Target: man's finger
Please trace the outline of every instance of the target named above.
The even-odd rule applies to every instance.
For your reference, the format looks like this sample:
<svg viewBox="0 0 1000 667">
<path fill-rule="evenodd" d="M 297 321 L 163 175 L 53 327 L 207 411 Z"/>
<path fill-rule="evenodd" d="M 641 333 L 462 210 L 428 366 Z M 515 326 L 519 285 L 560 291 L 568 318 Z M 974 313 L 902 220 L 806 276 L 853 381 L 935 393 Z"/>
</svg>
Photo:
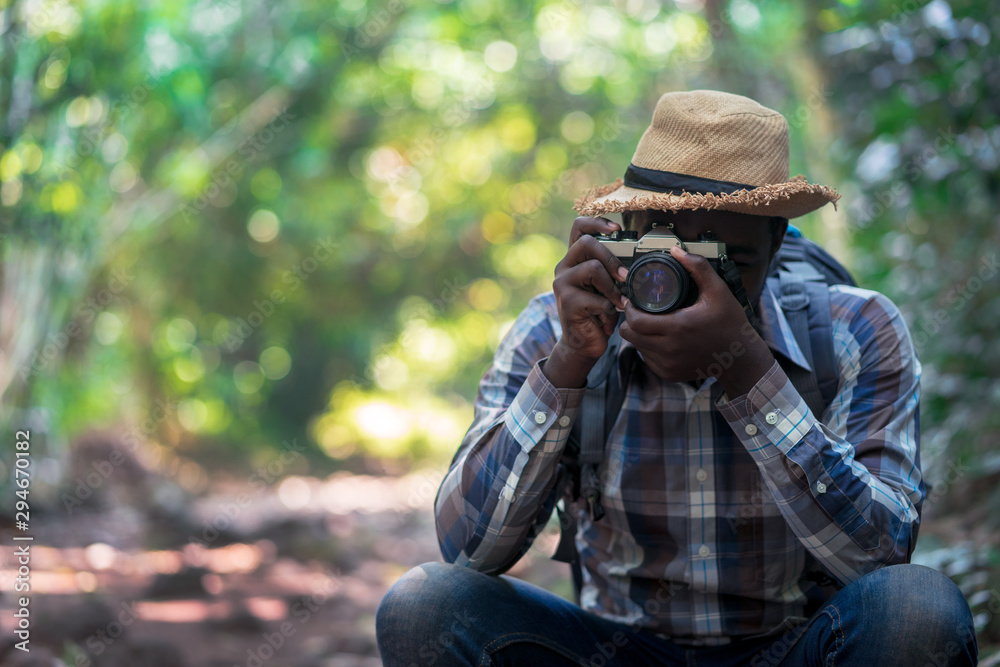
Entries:
<svg viewBox="0 0 1000 667">
<path fill-rule="evenodd" d="M 618 318 L 617 312 L 611 302 L 595 293 L 581 291 L 577 291 L 564 301 L 564 308 L 572 319 L 581 317 L 592 320 L 602 329 L 606 336 L 610 336 L 613 332 Z"/>
<path fill-rule="evenodd" d="M 621 226 L 605 218 L 597 217 L 578 217 L 575 220 L 571 229 L 569 241 L 569 246 L 573 246 L 580 237 L 586 234 L 609 234 L 615 231 L 621 230 Z"/>
<path fill-rule="evenodd" d="M 624 309 L 625 317 L 631 331 L 638 336 L 663 336 L 669 334 L 675 318 L 680 311 L 673 311 L 669 313 L 649 313 L 637 307 L 630 301 L 626 299 L 626 305 Z"/>
<path fill-rule="evenodd" d="M 636 320 L 627 318 L 620 324 L 618 329 L 621 337 L 639 349 L 657 349 L 669 342 L 665 337 L 658 333 L 648 333 L 642 330 L 636 330 Z"/>
<path fill-rule="evenodd" d="M 564 259 L 556 268 L 557 276 L 568 270 L 574 270 L 577 266 L 586 265 L 596 261 L 598 265 L 590 267 L 589 280 L 578 283 L 591 285 L 603 294 L 616 305 L 621 305 L 622 296 L 614 281 L 623 281 L 627 275 L 627 269 L 612 251 L 592 237 L 582 239 L 572 247 Z"/>
<path fill-rule="evenodd" d="M 670 248 L 671 254 L 692 276 L 700 292 L 705 292 L 717 288 L 722 281 L 705 257 L 685 251 L 678 246 Z"/>
</svg>

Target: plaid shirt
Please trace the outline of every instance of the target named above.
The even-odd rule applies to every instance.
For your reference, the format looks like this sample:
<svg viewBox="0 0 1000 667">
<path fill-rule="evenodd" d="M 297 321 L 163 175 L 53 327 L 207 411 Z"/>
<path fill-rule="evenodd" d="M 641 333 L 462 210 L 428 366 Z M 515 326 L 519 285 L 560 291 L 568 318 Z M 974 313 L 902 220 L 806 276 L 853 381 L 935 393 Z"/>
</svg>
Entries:
<svg viewBox="0 0 1000 667">
<path fill-rule="evenodd" d="M 904 320 L 893 303 L 878 293 L 845 286 L 830 287 L 834 345 L 840 376 L 838 394 L 822 416 L 812 413 L 777 361 L 748 394 L 728 400 L 715 378 L 696 384 L 664 382 L 639 361 L 629 379 L 624 404 L 609 437 L 599 472 L 606 517 L 593 523 L 580 508 L 576 540 L 584 570 L 581 606 L 599 615 L 691 643 L 721 643 L 730 638 L 764 632 L 803 615 L 806 599 L 802 574 L 817 564 L 843 584 L 883 566 L 907 561 L 914 546 L 924 492 L 918 457 L 919 364 Z M 549 519 L 556 500 L 556 469 L 585 390 L 555 388 L 540 370 L 562 331 L 551 291 L 532 300 L 500 344 L 493 365 L 481 381 L 474 420 L 440 488 L 436 502 L 438 535 L 444 559 L 488 573 L 503 572 L 522 556 Z M 809 367 L 774 296 L 766 287 L 760 301 L 764 338 L 777 360 Z M 625 341 L 618 360 L 637 351 Z"/>
</svg>

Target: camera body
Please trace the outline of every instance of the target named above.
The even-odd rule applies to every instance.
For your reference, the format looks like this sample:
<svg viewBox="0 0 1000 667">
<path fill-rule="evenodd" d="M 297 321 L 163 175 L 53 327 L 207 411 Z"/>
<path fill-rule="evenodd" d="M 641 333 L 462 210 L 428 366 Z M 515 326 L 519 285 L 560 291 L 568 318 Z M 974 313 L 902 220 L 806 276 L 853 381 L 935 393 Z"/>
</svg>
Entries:
<svg viewBox="0 0 1000 667">
<path fill-rule="evenodd" d="M 705 257 L 718 275 L 723 279 L 744 307 L 748 308 L 744 288 L 738 271 L 726 253 L 726 245 L 711 232 L 700 234 L 697 241 L 683 243 L 673 232 L 673 226 L 661 227 L 654 225 L 652 230 L 640 238 L 637 231 L 618 231 L 608 235 L 595 233 L 596 240 L 609 249 L 625 265 L 629 273 L 624 282 L 615 281 L 620 290 L 637 308 L 652 313 L 667 313 L 693 304 L 698 298 L 697 286 L 692 276 L 669 252 L 675 245 L 690 253 Z"/>
</svg>

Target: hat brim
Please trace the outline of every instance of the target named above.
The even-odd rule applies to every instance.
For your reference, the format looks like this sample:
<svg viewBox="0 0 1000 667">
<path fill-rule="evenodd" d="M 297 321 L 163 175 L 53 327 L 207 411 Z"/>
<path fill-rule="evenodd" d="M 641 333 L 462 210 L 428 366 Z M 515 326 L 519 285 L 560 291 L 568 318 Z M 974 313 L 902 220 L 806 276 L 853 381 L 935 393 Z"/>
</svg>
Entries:
<svg viewBox="0 0 1000 667">
<path fill-rule="evenodd" d="M 592 189 L 576 200 L 573 208 L 583 216 L 595 216 L 611 213 L 652 209 L 669 211 L 706 209 L 711 210 L 721 210 L 752 215 L 794 218 L 818 209 L 829 202 L 835 205 L 841 196 L 834 189 L 823 185 L 809 184 L 803 176 L 798 176 L 789 182 L 761 186 L 728 194 L 707 194 L 684 192 L 678 195 L 657 192 L 626 186 L 621 179 L 611 184 Z"/>
</svg>

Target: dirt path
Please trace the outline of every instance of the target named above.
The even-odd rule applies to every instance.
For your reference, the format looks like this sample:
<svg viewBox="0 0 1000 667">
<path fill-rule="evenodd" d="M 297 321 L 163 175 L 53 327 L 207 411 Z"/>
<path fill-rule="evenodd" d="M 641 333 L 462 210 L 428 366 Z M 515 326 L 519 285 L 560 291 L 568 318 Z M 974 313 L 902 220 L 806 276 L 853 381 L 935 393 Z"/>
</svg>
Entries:
<svg viewBox="0 0 1000 667">
<path fill-rule="evenodd" d="M 433 526 L 432 503 L 442 472 L 424 471 L 396 477 L 337 474 L 325 479 L 292 477 L 266 485 L 212 478 L 212 495 L 194 499 L 161 482 L 110 483 L 79 504 L 33 508 L 30 578 L 30 654 L 14 648 L 17 564 L 8 548 L 0 568 L 0 666 L 142 667 L 374 667 L 380 664 L 375 641 L 374 613 L 387 588 L 412 566 L 440 559 Z M 986 574 L 991 555 L 989 534 L 979 535 L 957 516 L 935 517 L 931 506 L 922 529 L 918 561 L 946 572 L 959 582 L 985 627 L 993 610 Z M 549 560 L 559 536 L 552 523 L 510 573 L 569 597 L 568 566 Z M 999 664 L 995 646 L 980 640 L 982 664 Z M 10 522 L 0 524 L 0 542 L 12 546 Z"/>
<path fill-rule="evenodd" d="M 68 512 L 61 506 L 39 516 L 32 526 L 30 654 L 14 649 L 9 638 L 0 665 L 50 665 L 53 656 L 72 666 L 241 667 L 373 667 L 380 664 L 375 642 L 374 615 L 380 599 L 395 580 L 414 565 L 440 558 L 434 534 L 431 505 L 439 473 L 424 472 L 398 477 L 336 475 L 325 480 L 301 477 L 265 490 L 240 485 L 223 488 L 218 494 L 166 511 L 162 502 L 141 510 L 123 497 L 105 498 L 100 512 L 85 504 Z M 568 593 L 567 567 L 547 560 L 556 538 L 550 531 L 516 568 L 513 574 Z M 9 557 L 0 572 L 4 596 L 0 600 L 0 630 L 5 638 L 13 637 L 15 598 L 10 594 L 17 571 Z M 1 539 L 11 545 L 9 533 Z"/>
</svg>

